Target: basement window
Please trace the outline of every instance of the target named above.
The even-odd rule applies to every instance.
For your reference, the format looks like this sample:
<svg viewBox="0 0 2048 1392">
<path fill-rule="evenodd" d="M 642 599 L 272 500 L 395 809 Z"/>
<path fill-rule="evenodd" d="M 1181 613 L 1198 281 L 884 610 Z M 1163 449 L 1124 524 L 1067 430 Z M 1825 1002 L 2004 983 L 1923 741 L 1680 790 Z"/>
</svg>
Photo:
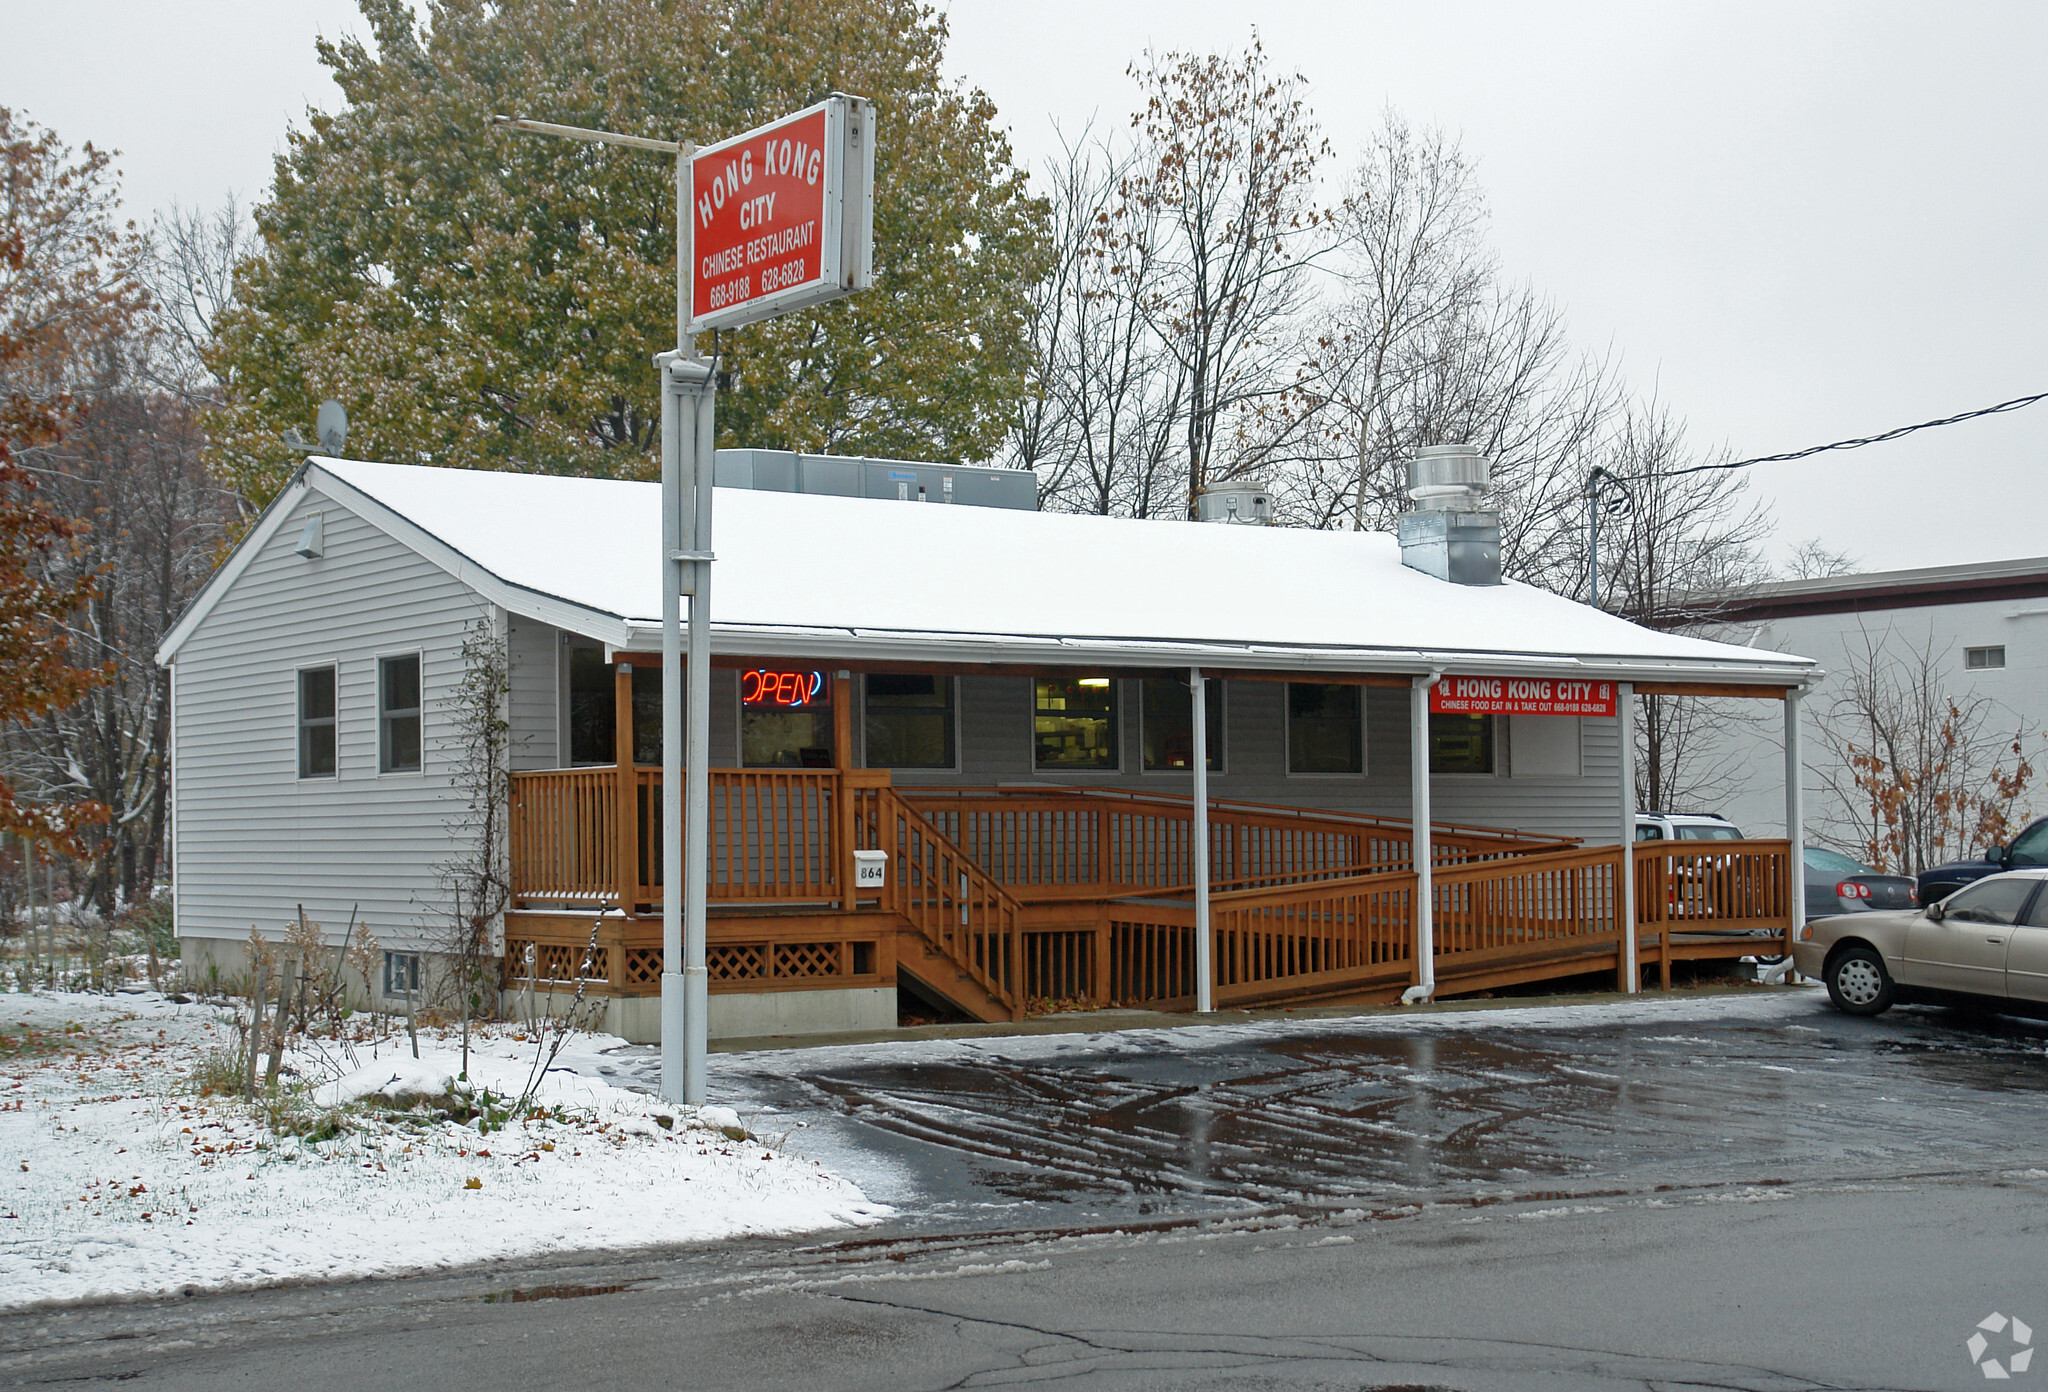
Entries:
<svg viewBox="0 0 2048 1392">
<path fill-rule="evenodd" d="M 2003 669 L 2006 665 L 2006 651 L 2003 645 L 1965 648 L 1966 670 Z"/>
<path fill-rule="evenodd" d="M 421 988 L 420 956 L 416 953 L 385 951 L 383 955 L 383 995 L 387 998 L 404 998 L 409 991 L 417 997 Z"/>
</svg>

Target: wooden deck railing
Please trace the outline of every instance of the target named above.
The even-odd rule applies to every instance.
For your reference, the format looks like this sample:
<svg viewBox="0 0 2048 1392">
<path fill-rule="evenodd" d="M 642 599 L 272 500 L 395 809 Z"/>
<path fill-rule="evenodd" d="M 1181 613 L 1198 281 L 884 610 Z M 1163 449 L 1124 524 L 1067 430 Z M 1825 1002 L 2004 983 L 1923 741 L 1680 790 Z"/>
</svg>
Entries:
<svg viewBox="0 0 2048 1392">
<path fill-rule="evenodd" d="M 642 766 L 632 769 L 631 796 L 621 796 L 618 770 L 609 767 L 513 773 L 510 825 L 512 887 L 515 907 L 543 907 L 570 904 L 628 904 L 637 909 L 658 905 L 662 897 L 661 770 Z M 850 827 L 842 824 L 839 788 L 887 785 L 887 771 L 712 770 L 710 777 L 711 842 L 708 869 L 709 899 L 715 902 L 825 903 L 844 900 L 850 880 Z M 620 821 L 629 819 L 625 855 L 621 855 Z"/>
<path fill-rule="evenodd" d="M 1189 798 L 1111 790 L 1051 788 L 898 788 L 897 792 L 1024 902 L 1111 897 L 1193 886 L 1192 807 Z M 1217 889 L 1264 887 L 1409 868 L 1412 854 L 1410 823 L 1388 818 L 1231 801 L 1212 801 L 1209 812 L 1211 885 Z M 1433 864 L 1449 865 L 1567 847 L 1575 841 L 1445 824 L 1433 827 Z"/>
<path fill-rule="evenodd" d="M 894 789 L 885 770 L 713 770 L 710 900 L 723 904 L 872 908 L 898 917 L 998 1010 L 1015 1014 L 1036 1003 L 1187 1005 L 1195 998 L 1190 806 L 1184 798 L 1090 790 Z M 1438 981 L 1508 980 L 1517 972 L 1578 969 L 1604 953 L 1621 970 L 1621 856 L 1635 858 L 1637 927 L 1668 975 L 1674 954 L 1783 951 L 1797 871 L 1784 841 L 1645 843 L 1626 851 L 1448 825 L 1434 830 L 1433 902 Z M 1228 1005 L 1399 987 L 1416 978 L 1414 875 L 1407 824 L 1376 818 L 1227 802 L 1212 808 L 1212 913 L 1216 1002 Z M 511 829 L 514 905 L 650 908 L 661 900 L 659 770 L 563 769 L 514 775 Z M 605 980 L 634 984 L 659 975 L 659 959 L 607 932 L 599 940 Z M 890 864 L 879 899 L 855 900 L 852 851 L 886 849 Z M 541 974 L 558 979 L 575 944 L 548 943 Z M 807 966 L 856 951 L 809 946 L 784 952 Z"/>
<path fill-rule="evenodd" d="M 1715 931 L 1737 923 L 1744 929 L 1789 930 L 1794 869 L 1783 840 L 1745 840 L 1741 841 L 1645 842 L 1635 846 L 1637 921 L 1642 926 L 1669 926 L 1675 931 Z"/>
<path fill-rule="evenodd" d="M 924 940 L 1005 1009 L 1015 1013 L 1024 999 L 1020 966 L 1022 905 L 1011 892 L 891 788 L 871 785 L 855 789 L 850 800 L 853 824 L 860 848 L 887 850 L 890 860 L 881 902 L 915 928 Z"/>
</svg>

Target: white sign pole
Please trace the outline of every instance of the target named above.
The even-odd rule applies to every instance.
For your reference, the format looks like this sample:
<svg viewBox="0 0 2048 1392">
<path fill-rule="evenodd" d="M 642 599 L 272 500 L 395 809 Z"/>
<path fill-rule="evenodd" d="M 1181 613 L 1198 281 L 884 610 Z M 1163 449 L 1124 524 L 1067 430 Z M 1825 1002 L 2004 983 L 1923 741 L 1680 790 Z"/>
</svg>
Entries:
<svg viewBox="0 0 2048 1392">
<path fill-rule="evenodd" d="M 1215 975 L 1211 918 L 1207 762 L 1206 758 L 1207 734 L 1206 685 L 1201 668 L 1191 667 L 1189 675 L 1191 700 L 1192 768 L 1193 775 L 1191 837 L 1195 906 L 1196 1009 L 1200 1014 L 1213 1012 Z"/>
<path fill-rule="evenodd" d="M 662 663 L 663 735 L 662 748 L 663 964 L 661 1006 L 661 1095 L 686 1106 L 705 1103 L 708 1048 L 708 977 L 706 965 L 706 893 L 708 885 L 709 796 L 708 787 L 711 515 L 715 444 L 715 399 L 711 368 L 697 356 L 690 328 L 690 272 L 694 241 L 690 215 L 691 164 L 696 148 L 687 142 L 679 145 L 676 172 L 677 254 L 677 351 L 658 358 L 663 410 Z M 683 595 L 690 597 L 686 637 L 680 611 Z"/>
</svg>

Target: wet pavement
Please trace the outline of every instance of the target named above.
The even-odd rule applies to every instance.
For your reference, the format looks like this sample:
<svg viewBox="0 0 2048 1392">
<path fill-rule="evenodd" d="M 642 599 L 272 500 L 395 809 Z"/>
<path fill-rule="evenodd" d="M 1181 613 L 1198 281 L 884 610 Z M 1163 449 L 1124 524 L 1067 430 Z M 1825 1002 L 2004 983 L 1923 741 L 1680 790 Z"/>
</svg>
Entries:
<svg viewBox="0 0 2048 1392">
<path fill-rule="evenodd" d="M 1093 1222 L 1129 1216 L 1457 1201 L 1616 1185 L 1629 1189 L 1893 1176 L 1901 1165 L 1967 1168 L 2048 1162 L 2048 1023 L 1934 1010 L 1898 1010 L 1876 1021 L 1842 1016 L 1813 992 L 1646 1002 L 1642 1013 L 1562 1010 L 1557 1022 L 1531 1026 L 1532 1011 L 1293 1023 L 896 1048 L 872 1062 L 859 1050 L 721 1058 L 719 1082 L 761 1130 L 786 1134 L 855 1170 L 872 1197 L 906 1208 L 910 1227 L 946 1226 L 991 1208 L 1011 1222 Z"/>
<path fill-rule="evenodd" d="M 833 1166 L 900 1214 L 872 1230 L 486 1268 L 429 1277 L 0 1320 L 0 1383 L 124 1380 L 175 1388 L 265 1383 L 366 1392 L 418 1385 L 421 1368 L 451 1365 L 488 1384 L 836 1389 L 1043 1386 L 1096 1389 L 1673 1389 L 1958 1388 L 1984 1385 L 1988 1357 L 2016 1384 L 2048 1373 L 2030 1365 L 2035 1327 L 2048 1330 L 2048 1024 L 1910 1008 L 1870 1021 L 1840 1016 L 1810 990 L 1648 998 L 1586 1007 L 1460 1011 L 715 1055 L 713 1090 L 766 1139 Z M 620 1049 L 612 1062 L 620 1081 L 652 1081 L 651 1051 Z"/>
</svg>

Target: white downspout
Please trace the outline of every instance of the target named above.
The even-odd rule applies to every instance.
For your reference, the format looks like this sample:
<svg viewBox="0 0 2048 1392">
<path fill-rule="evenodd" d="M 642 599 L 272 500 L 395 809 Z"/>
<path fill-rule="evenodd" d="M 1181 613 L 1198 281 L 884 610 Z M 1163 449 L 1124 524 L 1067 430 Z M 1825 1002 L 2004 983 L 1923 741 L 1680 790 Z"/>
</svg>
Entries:
<svg viewBox="0 0 2048 1392">
<path fill-rule="evenodd" d="M 1411 780 L 1411 857 L 1417 879 L 1414 906 L 1419 981 L 1401 996 L 1402 1004 L 1417 1004 L 1434 998 L 1433 856 L 1428 733 L 1429 692 L 1444 673 L 1439 667 L 1412 680 L 1410 706 Z"/>
<path fill-rule="evenodd" d="M 1621 986 L 1624 993 L 1632 994 L 1639 991 L 1641 974 L 1638 945 L 1634 859 L 1635 815 L 1633 725 L 1633 684 L 1625 682 L 1617 685 L 1617 725 L 1619 744 L 1619 792 L 1621 857 L 1620 878 L 1617 888 L 1617 915 L 1621 932 L 1623 962 Z"/>
<path fill-rule="evenodd" d="M 1803 782 L 1803 756 L 1799 718 L 1802 687 L 1787 688 L 1783 703 L 1784 726 L 1785 818 L 1788 847 L 1788 907 L 1787 954 L 1783 963 L 1762 973 L 1762 980 L 1794 983 L 1798 980 L 1788 946 L 1797 940 L 1805 921 Z"/>
<path fill-rule="evenodd" d="M 1210 906 L 1210 884 L 1205 681 L 1200 667 L 1190 668 L 1193 789 L 1191 828 L 1196 930 L 1195 952 L 1197 1011 L 1204 1014 L 1214 1011 L 1214 961 Z"/>
</svg>

